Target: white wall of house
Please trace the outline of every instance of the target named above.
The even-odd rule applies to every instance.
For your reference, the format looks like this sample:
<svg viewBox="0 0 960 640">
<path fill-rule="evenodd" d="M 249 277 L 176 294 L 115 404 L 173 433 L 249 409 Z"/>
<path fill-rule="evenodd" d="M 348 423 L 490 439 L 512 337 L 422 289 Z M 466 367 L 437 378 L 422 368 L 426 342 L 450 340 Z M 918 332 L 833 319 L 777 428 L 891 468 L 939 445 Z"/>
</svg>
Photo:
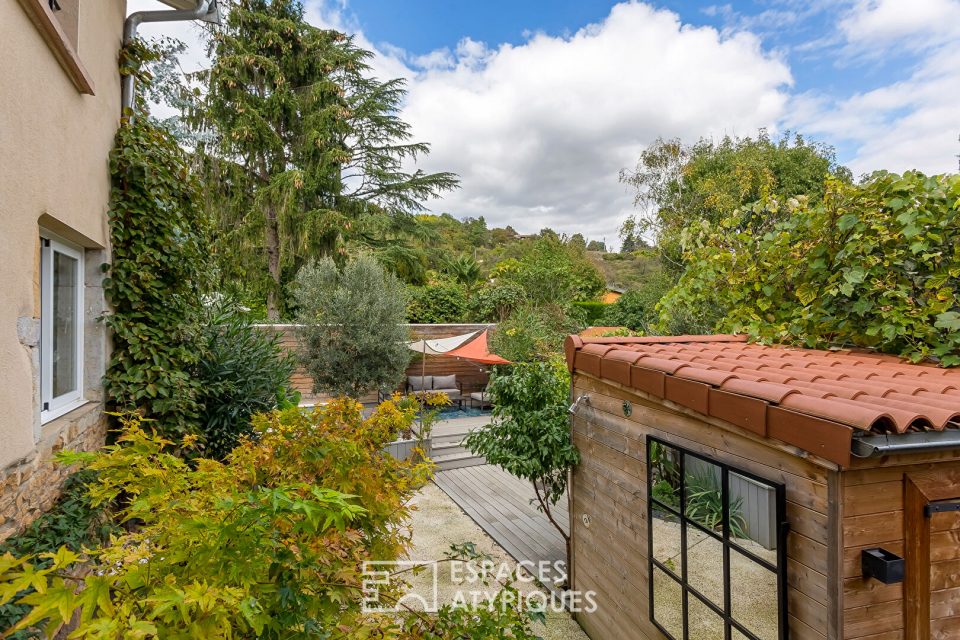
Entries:
<svg viewBox="0 0 960 640">
<path fill-rule="evenodd" d="M 94 446 L 103 436 L 101 381 L 108 347 L 104 329 L 96 320 L 104 308 L 99 267 L 108 257 L 109 156 L 120 115 L 120 82 L 117 63 L 126 8 L 126 0 L 66 0 L 69 11 L 76 11 L 75 33 L 65 29 L 74 69 L 55 44 L 57 29 L 37 17 L 49 10 L 47 0 L 8 0 L 0 3 L 0 234 L 0 526 L 0 539 L 50 504 L 58 491 L 60 472 L 47 462 L 51 452 L 65 446 Z M 41 233 L 45 231 L 82 251 L 83 259 L 83 399 L 89 402 L 56 418 L 40 421 Z"/>
</svg>

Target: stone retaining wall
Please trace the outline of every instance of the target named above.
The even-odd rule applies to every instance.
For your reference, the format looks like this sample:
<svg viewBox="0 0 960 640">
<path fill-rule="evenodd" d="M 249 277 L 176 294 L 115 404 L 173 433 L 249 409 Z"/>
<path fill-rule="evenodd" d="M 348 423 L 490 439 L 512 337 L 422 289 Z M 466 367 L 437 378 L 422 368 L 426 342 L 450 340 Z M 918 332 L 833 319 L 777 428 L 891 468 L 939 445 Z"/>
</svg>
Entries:
<svg viewBox="0 0 960 640">
<path fill-rule="evenodd" d="M 104 445 L 107 428 L 107 420 L 99 403 L 91 402 L 43 426 L 40 440 L 30 454 L 10 464 L 0 471 L 0 541 L 20 532 L 38 517 L 51 508 L 60 495 L 63 481 L 73 469 L 59 464 L 53 460 L 54 454 L 64 449 L 88 451 L 94 450 Z"/>
</svg>

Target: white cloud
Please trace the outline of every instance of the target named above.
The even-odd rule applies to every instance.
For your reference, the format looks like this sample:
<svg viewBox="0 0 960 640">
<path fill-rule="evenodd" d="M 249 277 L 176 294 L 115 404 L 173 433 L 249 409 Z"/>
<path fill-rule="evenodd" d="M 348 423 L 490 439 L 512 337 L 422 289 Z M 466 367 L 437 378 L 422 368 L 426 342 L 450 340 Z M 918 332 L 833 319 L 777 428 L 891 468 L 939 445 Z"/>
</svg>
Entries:
<svg viewBox="0 0 960 640">
<path fill-rule="evenodd" d="M 840 22 L 838 27 L 851 47 L 877 52 L 894 45 L 924 49 L 960 37 L 960 0 L 860 0 Z"/>
<path fill-rule="evenodd" d="M 792 128 L 822 136 L 833 142 L 849 141 L 856 151 L 848 163 L 857 175 L 879 169 L 902 171 L 915 168 L 928 173 L 956 172 L 957 136 L 960 131 L 960 0 L 880 0 L 856 4 L 838 24 L 843 39 L 836 56 L 861 56 L 861 65 L 885 56 L 885 62 L 900 61 L 906 76 L 872 90 L 840 98 L 814 93 L 795 96 L 788 110 L 787 122 Z"/>
<path fill-rule="evenodd" d="M 432 143 L 432 154 L 420 164 L 428 171 L 456 171 L 462 178 L 462 189 L 428 205 L 435 211 L 448 211 L 458 216 L 485 216 L 492 225 L 511 225 L 521 231 L 536 231 L 545 226 L 614 242 L 620 221 L 632 212 L 631 197 L 617 180 L 618 170 L 634 164 L 642 149 L 657 137 L 681 137 L 691 141 L 703 135 L 752 134 L 760 127 L 774 127 L 783 114 L 792 75 L 784 62 L 761 49 L 760 41 L 750 33 L 684 26 L 675 13 L 632 2 L 615 5 L 606 19 L 563 37 L 532 33 L 524 44 L 494 46 L 466 38 L 452 51 L 443 49 L 417 57 L 390 45 L 375 45 L 366 38 L 343 3 L 313 1 L 307 3 L 307 19 L 315 25 L 354 33 L 358 45 L 374 51 L 373 72 L 380 78 L 403 77 L 409 81 L 409 96 L 402 116 L 411 123 L 416 139 Z M 189 27 L 165 25 L 157 30 L 195 42 Z M 185 67 L 200 66 L 204 61 L 202 49 L 193 44 Z M 131 9 L 157 6 L 156 0 L 130 0 Z"/>
<path fill-rule="evenodd" d="M 459 215 L 484 216 L 495 225 L 511 224 L 520 231 L 535 231 L 545 226 L 613 241 L 620 221 L 632 212 L 631 197 L 617 181 L 618 170 L 634 164 L 642 149 L 659 136 L 694 140 L 702 135 L 754 134 L 758 127 L 773 127 L 783 114 L 791 75 L 785 63 L 762 51 L 758 39 L 744 32 L 725 37 L 712 28 L 695 28 L 682 24 L 675 14 L 636 3 L 617 4 L 603 22 L 587 26 L 569 37 L 532 36 L 526 44 L 491 48 L 469 39 L 459 43 L 452 66 L 424 69 L 412 81 L 404 116 L 412 125 L 417 138 L 431 142 L 434 151 L 422 165 L 429 170 L 452 170 L 462 175 L 463 189 L 430 206 Z"/>
</svg>

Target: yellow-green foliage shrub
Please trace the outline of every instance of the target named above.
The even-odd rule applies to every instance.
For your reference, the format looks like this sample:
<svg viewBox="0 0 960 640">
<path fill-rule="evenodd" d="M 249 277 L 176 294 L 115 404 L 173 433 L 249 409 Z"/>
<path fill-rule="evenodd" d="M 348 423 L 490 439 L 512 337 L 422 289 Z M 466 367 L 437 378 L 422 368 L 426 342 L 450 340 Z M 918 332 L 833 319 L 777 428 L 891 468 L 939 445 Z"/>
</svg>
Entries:
<svg viewBox="0 0 960 640">
<path fill-rule="evenodd" d="M 103 548 L 75 553 L 66 548 L 47 556 L 53 562 L 42 570 L 8 553 L 0 558 L 0 604 L 31 585 L 36 591 L 22 599 L 33 609 L 20 624 L 21 628 L 43 622 L 50 633 L 80 610 L 80 625 L 73 638 L 363 637 L 386 622 L 360 613 L 361 562 L 397 558 L 409 545 L 408 500 L 429 476 L 427 465 L 397 460 L 381 452 L 383 445 L 413 421 L 413 412 L 386 401 L 365 421 L 358 403 L 341 399 L 308 415 L 295 409 L 256 417 L 254 438 L 243 441 L 223 463 L 201 458 L 194 469 L 172 452 L 175 444 L 147 431 L 137 418 L 128 419 L 119 442 L 94 455 L 71 454 L 99 474 L 90 492 L 95 503 L 122 499 L 121 520 L 133 525 Z M 178 446 L 190 446 L 193 435 Z"/>
<path fill-rule="evenodd" d="M 309 413 L 294 409 L 254 417 L 254 436 L 244 439 L 223 462 L 198 458 L 192 466 L 173 453 L 197 443 L 192 434 L 178 444 L 147 431 L 138 417 L 126 418 L 119 442 L 95 454 L 66 454 L 64 462 L 80 462 L 98 474 L 89 491 L 93 503 L 118 501 L 124 530 L 103 547 L 75 552 L 66 547 L 36 556 L 0 555 L 0 605 L 14 600 L 30 609 L 15 629 L 42 627 L 49 637 L 71 617 L 80 623 L 70 638 L 124 639 L 133 638 L 391 638 L 399 640 L 468 640 L 495 637 L 534 640 L 529 624 L 544 614 L 524 609 L 513 585 L 508 583 L 487 607 L 444 607 L 434 614 L 412 611 L 389 615 L 363 612 L 363 563 L 403 558 L 411 543 L 409 499 L 429 478 L 428 464 L 395 459 L 384 452 L 384 445 L 412 426 L 416 404 L 386 400 L 365 420 L 359 403 L 343 398 Z M 403 576 L 394 575 L 390 585 L 378 586 L 379 602 L 389 604 L 404 592 Z M 455 545 L 449 557 L 474 557 L 471 544 Z"/>
</svg>

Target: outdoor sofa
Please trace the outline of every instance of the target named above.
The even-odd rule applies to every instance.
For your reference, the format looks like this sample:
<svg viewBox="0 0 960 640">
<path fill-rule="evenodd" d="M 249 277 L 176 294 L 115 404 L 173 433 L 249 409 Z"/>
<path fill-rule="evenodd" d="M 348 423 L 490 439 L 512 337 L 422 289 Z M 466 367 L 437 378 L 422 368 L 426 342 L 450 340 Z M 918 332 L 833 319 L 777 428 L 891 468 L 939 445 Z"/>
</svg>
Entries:
<svg viewBox="0 0 960 640">
<path fill-rule="evenodd" d="M 420 394 L 428 392 L 437 393 L 444 393 L 449 397 L 452 402 L 461 403 L 463 398 L 462 394 L 463 390 L 462 385 L 457 379 L 455 374 L 440 376 L 408 376 L 406 383 L 406 393 Z"/>
</svg>

